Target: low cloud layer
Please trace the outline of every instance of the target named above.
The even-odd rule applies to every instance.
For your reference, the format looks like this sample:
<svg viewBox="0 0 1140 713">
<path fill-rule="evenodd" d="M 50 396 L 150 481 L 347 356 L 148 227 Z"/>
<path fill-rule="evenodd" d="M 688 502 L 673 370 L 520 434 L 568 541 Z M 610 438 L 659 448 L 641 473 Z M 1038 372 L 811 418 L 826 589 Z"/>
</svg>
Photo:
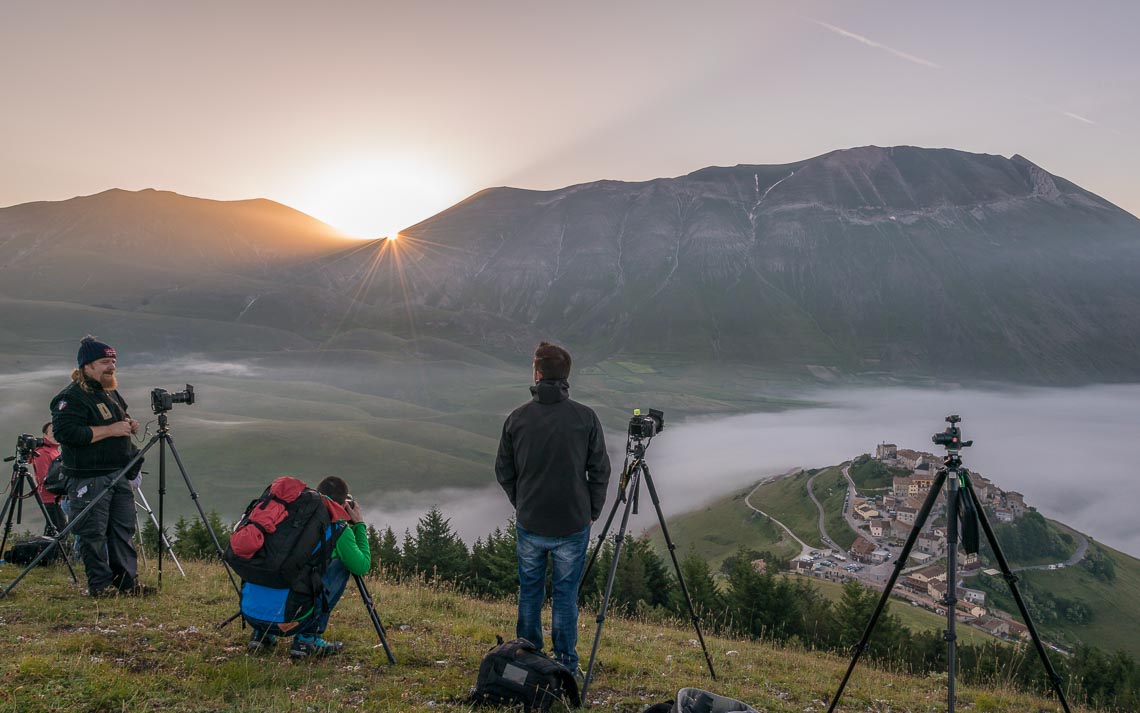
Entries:
<svg viewBox="0 0 1140 713">
<path fill-rule="evenodd" d="M 697 419 L 671 424 L 650 446 L 646 458 L 666 516 L 674 515 L 793 467 L 818 467 L 834 464 L 873 450 L 880 441 L 939 454 L 929 437 L 945 427 L 944 416 L 960 413 L 965 436 L 975 440 L 975 446 L 963 451 L 964 465 L 994 480 L 1001 487 L 1022 492 L 1031 506 L 1127 553 L 1140 556 L 1140 532 L 1135 526 L 1135 504 L 1140 491 L 1133 456 L 1140 418 L 1140 386 L 1100 386 L 1077 389 L 1023 389 L 998 392 L 897 389 L 854 389 L 806 394 L 824 404 L 820 408 Z M 436 504 L 468 542 L 505 523 L 512 513 L 504 495 L 493 484 L 479 491 L 457 490 L 389 496 L 390 505 L 370 511 L 376 522 L 390 523 L 397 532 L 411 528 L 428 507 Z M 605 513 L 611 509 L 625 444 L 623 432 L 608 434 L 614 473 Z M 633 519 L 631 529 L 639 532 L 657 521 L 651 502 L 643 490 L 639 515 Z"/>
</svg>

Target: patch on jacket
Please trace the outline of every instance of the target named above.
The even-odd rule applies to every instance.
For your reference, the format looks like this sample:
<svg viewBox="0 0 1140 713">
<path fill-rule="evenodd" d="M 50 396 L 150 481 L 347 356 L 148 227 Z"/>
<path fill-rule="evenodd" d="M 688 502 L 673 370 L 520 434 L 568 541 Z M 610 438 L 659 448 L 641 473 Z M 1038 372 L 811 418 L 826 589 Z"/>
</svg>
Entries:
<svg viewBox="0 0 1140 713">
<path fill-rule="evenodd" d="M 104 404 L 100 403 L 97 406 L 101 416 L 106 419 L 111 419 L 112 415 L 109 409 Z"/>
<path fill-rule="evenodd" d="M 57 410 L 61 411 L 65 409 L 69 403 L 65 400 L 60 400 L 57 404 Z"/>
</svg>

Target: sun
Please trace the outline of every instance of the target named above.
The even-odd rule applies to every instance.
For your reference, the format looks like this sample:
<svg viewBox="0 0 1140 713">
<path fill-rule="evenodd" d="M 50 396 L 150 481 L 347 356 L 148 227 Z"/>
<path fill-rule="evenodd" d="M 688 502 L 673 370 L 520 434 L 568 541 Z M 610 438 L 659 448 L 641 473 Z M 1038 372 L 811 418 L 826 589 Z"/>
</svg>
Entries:
<svg viewBox="0 0 1140 713">
<path fill-rule="evenodd" d="M 293 203 L 297 208 L 327 223 L 353 237 L 397 239 L 399 231 L 429 217 L 462 199 L 462 191 L 457 180 L 447 172 L 421 159 L 386 156 L 382 157 L 349 157 L 330 162 L 308 177 L 300 200 Z"/>
</svg>

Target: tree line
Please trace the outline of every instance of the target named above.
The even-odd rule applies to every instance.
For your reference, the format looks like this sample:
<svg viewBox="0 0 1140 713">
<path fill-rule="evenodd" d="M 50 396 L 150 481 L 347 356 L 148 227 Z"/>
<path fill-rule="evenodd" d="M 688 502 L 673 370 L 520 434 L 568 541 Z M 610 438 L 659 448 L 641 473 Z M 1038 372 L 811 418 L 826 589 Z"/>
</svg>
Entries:
<svg viewBox="0 0 1140 713">
<path fill-rule="evenodd" d="M 881 594 L 852 580 L 845 584 L 839 601 L 831 602 L 808 579 L 780 573 L 780 560 L 768 552 L 741 550 L 726 560 L 718 572 L 713 572 L 705 559 L 692 550 L 679 563 L 696 613 L 706 631 L 849 655 L 862 636 Z M 479 597 L 504 598 L 517 594 L 517 564 L 513 521 L 496 528 L 468 547 L 452 529 L 448 519 L 434 506 L 399 538 L 391 528 L 368 528 L 373 574 L 395 582 L 413 579 L 448 583 Z M 686 627 L 692 619 L 670 561 L 659 556 L 647 537 L 630 537 L 624 541 L 611 598 L 611 612 Z M 1105 710 L 1140 711 L 1140 668 L 1132 655 L 1123 651 L 1111 653 L 1089 646 L 1080 646 L 1068 657 L 1055 655 L 1052 662 L 1069 686 L 1066 696 Z M 967 684 L 1012 684 L 1037 694 L 1052 695 L 1043 668 L 1032 646 L 994 642 L 982 645 L 960 644 L 957 648 L 958 677 Z M 862 658 L 895 671 L 921 675 L 946 671 L 947 647 L 940 630 L 911 631 L 887 608 L 880 617 Z M 216 557 L 216 548 L 202 520 L 177 521 L 171 541 L 179 557 Z M 615 550 L 613 538 L 605 542 L 581 588 L 583 602 L 594 609 L 599 605 Z M 207 520 L 225 548 L 230 531 L 212 511 Z M 153 550 L 158 528 L 148 521 L 143 534 L 148 550 Z M 1112 566 L 1099 560 L 1094 565 L 1103 572 Z"/>
</svg>

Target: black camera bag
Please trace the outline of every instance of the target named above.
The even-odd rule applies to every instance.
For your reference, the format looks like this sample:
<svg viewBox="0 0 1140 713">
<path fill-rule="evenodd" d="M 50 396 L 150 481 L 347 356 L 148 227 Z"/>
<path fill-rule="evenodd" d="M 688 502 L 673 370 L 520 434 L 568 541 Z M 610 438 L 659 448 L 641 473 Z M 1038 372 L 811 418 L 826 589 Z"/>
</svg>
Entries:
<svg viewBox="0 0 1140 713">
<path fill-rule="evenodd" d="M 30 564 L 38 555 L 54 542 L 52 538 L 44 536 L 35 536 L 16 541 L 5 557 L 9 563 L 20 565 Z M 38 563 L 42 565 L 47 565 L 56 562 L 60 557 L 60 548 L 57 546 Z"/>
<path fill-rule="evenodd" d="M 469 699 L 473 705 L 514 706 L 521 705 L 524 711 L 548 711 L 555 702 L 568 698 L 571 705 L 576 708 L 581 704 L 577 683 L 570 671 L 564 666 L 546 656 L 527 640 L 518 639 L 504 643 L 498 636 L 499 643 L 486 654 L 481 663 L 476 686 Z"/>
<path fill-rule="evenodd" d="M 68 479 L 63 470 L 62 456 L 58 456 L 52 460 L 47 473 L 43 481 L 43 486 L 46 491 L 54 495 L 59 496 L 67 495 L 68 487 Z"/>
</svg>

